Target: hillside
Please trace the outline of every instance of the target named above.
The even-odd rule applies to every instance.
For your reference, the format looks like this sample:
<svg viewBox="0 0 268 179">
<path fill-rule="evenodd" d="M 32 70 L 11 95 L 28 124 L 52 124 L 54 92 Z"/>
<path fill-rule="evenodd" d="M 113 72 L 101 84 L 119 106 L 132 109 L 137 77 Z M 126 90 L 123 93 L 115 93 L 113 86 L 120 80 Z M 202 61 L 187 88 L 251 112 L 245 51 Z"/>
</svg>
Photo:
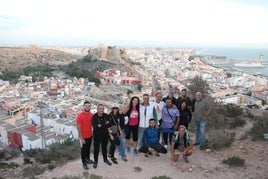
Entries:
<svg viewBox="0 0 268 179">
<path fill-rule="evenodd" d="M 64 65 L 77 61 L 77 60 L 82 58 L 81 56 L 77 55 L 70 54 L 59 50 L 50 49 L 46 49 L 40 48 L 36 46 L 30 46 L 28 47 L 0 47 L 0 62 L 1 64 L 0 71 L 2 71 L 6 69 L 12 71 L 20 71 L 27 66 L 33 66 L 42 64 L 57 65 Z"/>
</svg>

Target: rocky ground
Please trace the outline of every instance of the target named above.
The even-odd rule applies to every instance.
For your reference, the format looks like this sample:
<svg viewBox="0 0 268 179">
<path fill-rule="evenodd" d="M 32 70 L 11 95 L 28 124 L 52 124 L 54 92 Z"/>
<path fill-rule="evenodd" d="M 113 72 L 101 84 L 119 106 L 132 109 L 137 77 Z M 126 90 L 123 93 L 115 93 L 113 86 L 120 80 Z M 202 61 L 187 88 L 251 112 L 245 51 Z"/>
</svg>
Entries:
<svg viewBox="0 0 268 179">
<path fill-rule="evenodd" d="M 170 159 L 170 149 L 167 154 L 163 154 L 159 157 L 152 155 L 147 158 L 140 152 L 136 157 L 132 153 L 127 155 L 128 163 L 121 160 L 116 151 L 116 156 L 118 159 L 118 164 L 113 164 L 112 166 L 108 166 L 102 162 L 102 155 L 99 156 L 99 164 L 97 169 L 94 169 L 90 164 L 89 170 L 85 171 L 82 167 L 80 159 L 70 161 L 66 164 L 62 166 L 46 172 L 36 178 L 46 179 L 55 178 L 86 178 L 83 176 L 89 176 L 93 174 L 100 176 L 107 179 L 134 179 L 138 178 L 143 179 L 148 179 L 157 176 L 166 176 L 174 179 L 179 178 L 225 178 L 234 178 L 238 179 L 251 178 L 268 178 L 268 141 L 253 141 L 247 138 L 245 139 L 241 139 L 240 134 L 242 136 L 252 124 L 248 123 L 242 128 L 237 128 L 238 134 L 234 142 L 230 148 L 226 148 L 218 151 L 214 151 L 209 149 L 201 152 L 198 147 L 194 147 L 193 155 L 189 157 L 190 163 L 185 163 L 181 157 L 176 166 L 172 165 Z M 245 165 L 242 167 L 230 167 L 222 163 L 222 160 L 233 157 L 233 156 L 237 156 L 245 160 Z M 21 175 L 23 167 L 20 167 L 7 173 L 1 173 L 0 178 L 23 178 Z M 21 166 L 24 166 L 23 161 L 23 157 L 19 157 L 9 161 L 17 163 Z M 93 158 L 92 153 L 90 158 Z M 191 133 L 193 137 L 195 136 Z"/>
<path fill-rule="evenodd" d="M 123 179 L 125 178 L 134 179 L 138 178 L 143 179 L 148 179 L 157 176 L 167 176 L 174 179 L 179 178 L 238 178 L 268 178 L 268 142 L 253 142 L 249 140 L 240 140 L 235 142 L 232 147 L 221 151 L 200 151 L 198 147 L 194 148 L 193 156 L 189 157 L 190 163 L 186 164 L 181 157 L 176 166 L 171 165 L 170 158 L 170 152 L 167 154 L 163 154 L 159 157 L 153 155 L 147 158 L 141 153 L 136 156 L 132 154 L 128 154 L 128 162 L 125 162 L 119 159 L 119 164 L 117 165 L 108 166 L 101 162 L 102 156 L 100 156 L 100 163 L 97 169 L 94 169 L 91 165 L 88 171 L 83 170 L 80 160 L 70 162 L 63 166 L 50 171 L 45 172 L 43 175 L 38 177 L 39 178 L 47 179 L 55 177 L 59 178 L 75 176 L 81 178 L 85 175 L 95 174 L 108 179 L 112 178 Z M 245 166 L 232 168 L 222 163 L 222 160 L 233 156 L 238 156 L 241 158 L 245 159 Z M 141 167 L 141 171 L 138 171 L 137 167 Z"/>
</svg>

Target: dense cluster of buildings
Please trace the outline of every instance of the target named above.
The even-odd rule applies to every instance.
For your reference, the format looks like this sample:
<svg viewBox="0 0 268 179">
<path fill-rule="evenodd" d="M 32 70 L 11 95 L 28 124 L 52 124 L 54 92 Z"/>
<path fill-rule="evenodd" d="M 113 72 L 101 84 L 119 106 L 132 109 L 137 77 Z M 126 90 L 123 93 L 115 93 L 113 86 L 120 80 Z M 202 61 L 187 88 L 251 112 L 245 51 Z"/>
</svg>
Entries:
<svg viewBox="0 0 268 179">
<path fill-rule="evenodd" d="M 78 135 L 75 122 L 76 115 L 80 112 L 86 99 L 93 100 L 92 111 L 96 113 L 96 104 L 101 102 L 107 106 L 112 105 L 106 99 L 99 99 L 96 95 L 100 90 L 93 84 L 82 78 L 78 79 L 76 78 L 70 79 L 57 77 L 53 78 L 45 78 L 44 81 L 36 82 L 32 82 L 31 76 L 21 76 L 19 83 L 13 85 L 6 81 L 0 80 L 0 142 L 7 146 L 18 148 L 25 150 L 33 148 L 44 148 L 49 145 L 56 142 L 61 142 L 68 138 L 78 139 Z M 200 57 L 191 58 L 195 53 L 193 49 L 128 49 L 127 51 L 132 60 L 141 64 L 132 67 L 136 69 L 132 71 L 123 71 L 116 69 L 108 69 L 102 72 L 97 71 L 96 75 L 106 87 L 114 85 L 119 86 L 136 86 L 140 84 L 143 86 L 142 91 L 135 91 L 135 95 L 140 96 L 144 93 L 152 94 L 157 89 L 161 89 L 165 96 L 165 90 L 172 88 L 176 91 L 183 89 L 190 83 L 190 79 L 195 77 L 196 75 L 200 76 L 209 83 L 211 90 L 211 95 L 217 103 L 224 104 L 232 103 L 239 105 L 262 105 L 262 103 L 268 103 L 268 97 L 267 78 L 234 71 L 229 75 L 222 69 L 211 66 L 202 62 Z M 125 100 L 126 96 L 122 94 L 121 98 Z M 116 99 L 112 103 L 117 103 Z M 245 95 L 250 93 L 252 95 Z M 99 94 L 104 96 L 105 94 Z"/>
</svg>

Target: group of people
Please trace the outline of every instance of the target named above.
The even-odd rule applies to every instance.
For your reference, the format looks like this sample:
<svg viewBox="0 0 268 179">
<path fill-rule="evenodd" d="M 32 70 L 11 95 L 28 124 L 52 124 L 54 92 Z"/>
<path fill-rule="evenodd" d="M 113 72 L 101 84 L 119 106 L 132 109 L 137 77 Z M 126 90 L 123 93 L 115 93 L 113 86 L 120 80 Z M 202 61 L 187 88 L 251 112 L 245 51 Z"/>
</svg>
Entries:
<svg viewBox="0 0 268 179">
<path fill-rule="evenodd" d="M 180 153 L 185 162 L 189 162 L 187 156 L 191 155 L 193 146 L 200 145 L 200 150 L 204 150 L 206 137 L 205 135 L 207 119 L 211 112 L 210 104 L 203 98 L 201 93 L 197 92 L 193 101 L 187 95 L 187 90 L 183 89 L 180 96 L 177 100 L 174 96 L 174 91 L 170 90 L 168 96 L 163 98 L 160 92 L 156 93 L 154 102 L 150 102 L 149 95 L 144 93 L 142 103 L 137 96 L 131 97 L 129 104 L 124 106 L 120 110 L 118 106 L 114 106 L 109 114 L 104 113 L 104 107 L 101 103 L 97 107 L 97 113 L 93 114 L 90 111 L 90 101 L 84 102 L 84 108 L 82 112 L 78 114 L 76 121 L 81 144 L 81 157 L 84 170 L 88 170 L 88 164 L 93 164 L 93 168 L 97 168 L 98 162 L 99 149 L 101 144 L 103 160 L 107 165 L 118 164 L 117 160 L 115 156 L 116 145 L 123 161 L 127 162 L 126 152 L 131 154 L 131 139 L 133 143 L 133 154 L 136 155 L 140 152 L 144 153 L 145 157 L 154 154 L 159 157 L 161 152 L 166 154 L 170 145 L 171 159 L 175 165 L 178 160 Z M 188 126 L 191 121 L 194 121 L 196 139 L 194 144 L 188 133 Z M 94 148 L 94 161 L 90 159 L 90 150 L 92 139 Z M 110 141 L 109 151 L 107 153 L 107 145 Z M 111 158 L 112 163 L 107 158 Z"/>
</svg>

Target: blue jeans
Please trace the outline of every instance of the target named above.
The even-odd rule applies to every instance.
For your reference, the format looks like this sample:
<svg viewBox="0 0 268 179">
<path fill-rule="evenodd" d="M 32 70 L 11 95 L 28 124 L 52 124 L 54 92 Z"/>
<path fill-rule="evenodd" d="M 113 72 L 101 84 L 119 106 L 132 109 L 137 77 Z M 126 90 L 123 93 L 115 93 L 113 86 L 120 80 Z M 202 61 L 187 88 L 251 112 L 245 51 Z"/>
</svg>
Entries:
<svg viewBox="0 0 268 179">
<path fill-rule="evenodd" d="M 138 134 L 138 149 L 140 149 L 141 148 L 143 144 L 142 143 L 143 134 L 146 129 L 147 128 L 139 127 Z"/>
<path fill-rule="evenodd" d="M 196 139 L 195 143 L 201 144 L 200 145 L 200 147 L 204 147 L 205 145 L 206 138 L 205 134 L 206 132 L 206 128 L 207 120 L 194 120 L 195 128 Z"/>
<path fill-rule="evenodd" d="M 119 153 L 121 157 L 126 157 L 125 150 L 126 141 L 125 134 L 125 130 L 122 130 L 123 136 L 124 137 L 119 137 L 120 140 L 120 144 L 118 148 Z"/>
</svg>

